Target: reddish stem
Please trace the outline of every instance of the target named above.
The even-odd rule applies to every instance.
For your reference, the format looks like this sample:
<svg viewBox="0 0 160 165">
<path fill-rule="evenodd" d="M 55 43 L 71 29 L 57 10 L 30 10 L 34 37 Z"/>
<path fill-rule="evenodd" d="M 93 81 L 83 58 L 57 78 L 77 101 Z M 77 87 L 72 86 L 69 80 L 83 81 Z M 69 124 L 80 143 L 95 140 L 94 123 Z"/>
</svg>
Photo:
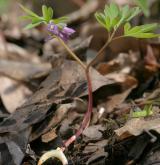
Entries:
<svg viewBox="0 0 160 165">
<path fill-rule="evenodd" d="M 64 147 L 61 148 L 63 151 L 80 136 L 86 127 L 88 126 L 92 112 L 92 105 L 93 101 L 92 92 L 92 85 L 90 76 L 89 71 L 89 69 L 86 69 L 86 76 L 88 87 L 88 106 L 87 111 L 85 115 L 81 125 L 79 129 L 77 131 L 75 135 L 71 136 L 68 140 L 64 142 Z"/>
</svg>

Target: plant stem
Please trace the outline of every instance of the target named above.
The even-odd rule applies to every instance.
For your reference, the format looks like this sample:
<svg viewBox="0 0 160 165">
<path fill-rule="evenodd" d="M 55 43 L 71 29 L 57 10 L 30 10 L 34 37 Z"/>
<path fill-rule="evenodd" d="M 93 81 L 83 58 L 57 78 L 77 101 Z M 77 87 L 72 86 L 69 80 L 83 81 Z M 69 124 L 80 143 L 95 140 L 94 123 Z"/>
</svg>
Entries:
<svg viewBox="0 0 160 165">
<path fill-rule="evenodd" d="M 90 67 L 95 64 L 95 62 L 99 59 L 102 54 L 102 53 L 105 49 L 111 42 L 115 34 L 116 30 L 115 29 L 111 35 L 109 33 L 109 35 L 108 39 L 104 45 L 98 52 L 95 58 L 87 65 L 87 69 L 85 70 L 89 70 Z"/>
<path fill-rule="evenodd" d="M 95 64 L 95 63 L 100 57 L 102 53 L 108 45 L 109 43 L 108 39 L 107 41 L 104 45 L 98 52 L 96 56 L 87 66 L 87 70 L 92 66 Z"/>
<path fill-rule="evenodd" d="M 123 38 L 128 36 L 119 36 L 112 39 L 112 41 L 113 41 Z"/>
<path fill-rule="evenodd" d="M 56 35 L 56 37 L 59 41 L 65 48 L 72 57 L 82 66 L 85 71 L 88 87 L 88 104 L 87 111 L 85 115 L 81 125 L 80 127 L 75 134 L 76 135 L 71 136 L 68 140 L 64 142 L 64 147 L 61 148 L 63 151 L 81 135 L 83 131 L 87 126 L 89 123 L 92 112 L 93 97 L 92 94 L 92 84 L 89 71 L 91 66 L 94 64 L 101 55 L 102 53 L 112 40 L 114 36 L 115 32 L 114 30 L 113 32 L 109 37 L 107 41 L 104 46 L 100 49 L 96 56 L 87 66 L 85 65 L 84 64 L 77 56 L 77 55 L 73 53 L 71 49 L 65 44 L 63 40 L 62 40 L 58 37 Z"/>
<path fill-rule="evenodd" d="M 60 151 L 58 148 L 58 151 L 53 150 L 48 152 L 43 155 L 42 156 L 39 161 L 39 165 L 41 165 L 43 162 L 52 157 L 57 157 L 58 154 L 58 157 L 60 152 L 62 153 L 59 158 L 62 162 L 67 160 L 64 154 L 63 153 L 64 150 L 72 143 L 82 134 L 84 130 L 88 125 L 90 121 L 91 116 L 93 107 L 92 107 L 93 102 L 92 89 L 92 84 L 89 71 L 90 71 L 90 68 L 94 63 L 99 58 L 101 54 L 104 50 L 110 43 L 113 39 L 115 32 L 115 30 L 108 39 L 106 43 L 100 50 L 97 54 L 96 56 L 87 66 L 78 58 L 76 54 L 72 52 L 72 51 L 64 42 L 64 41 L 59 38 L 60 37 L 55 36 L 58 40 L 65 48 L 72 57 L 82 66 L 85 71 L 86 79 L 87 79 L 88 89 L 88 103 L 87 112 L 86 112 L 82 122 L 80 126 L 80 127 L 75 134 L 76 135 L 71 136 L 68 140 L 64 142 L 64 146 L 60 148 Z M 114 40 L 119 38 L 117 37 L 118 38 L 114 38 Z"/>
<path fill-rule="evenodd" d="M 80 127 L 76 133 L 76 134 L 71 137 L 65 142 L 64 143 L 64 148 L 62 148 L 62 150 L 66 150 L 64 149 L 66 148 L 73 142 L 82 134 L 84 130 L 87 126 L 89 123 L 91 117 L 92 111 L 93 98 L 92 95 L 92 85 L 90 75 L 88 71 L 86 71 L 86 75 L 88 86 L 88 104 L 87 111 L 83 119 L 82 123 Z"/>
<path fill-rule="evenodd" d="M 86 69 L 86 65 L 82 62 L 72 50 L 66 45 L 62 39 L 56 36 L 55 36 L 58 40 L 64 47 L 71 56 L 82 66 L 84 70 Z"/>
<path fill-rule="evenodd" d="M 92 95 L 92 85 L 90 76 L 89 72 L 89 68 L 87 68 L 87 66 L 78 58 L 76 54 L 72 52 L 72 51 L 64 42 L 64 41 L 59 38 L 60 37 L 55 36 L 58 40 L 64 47 L 73 58 L 82 66 L 85 71 L 86 79 L 87 79 L 88 89 L 88 104 L 87 111 L 80 126 L 80 127 L 75 134 L 76 135 L 71 136 L 65 143 L 64 141 L 64 147 L 61 147 L 62 151 L 63 151 L 72 143 L 81 135 L 83 131 L 87 126 L 90 120 L 90 119 L 92 112 L 92 104 L 93 100 Z"/>
</svg>

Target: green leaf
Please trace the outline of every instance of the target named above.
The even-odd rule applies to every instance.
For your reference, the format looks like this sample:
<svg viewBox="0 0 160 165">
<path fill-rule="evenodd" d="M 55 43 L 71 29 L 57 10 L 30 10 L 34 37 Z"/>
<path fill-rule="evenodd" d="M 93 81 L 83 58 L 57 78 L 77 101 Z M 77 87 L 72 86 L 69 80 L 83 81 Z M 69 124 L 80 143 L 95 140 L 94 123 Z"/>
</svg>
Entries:
<svg viewBox="0 0 160 165">
<path fill-rule="evenodd" d="M 54 14 L 53 10 L 50 6 L 48 9 L 48 15 L 51 20 L 53 18 L 53 14 Z"/>
<path fill-rule="evenodd" d="M 48 9 L 46 5 L 43 5 L 42 7 L 42 11 L 43 17 L 46 21 L 47 20 L 48 23 L 48 17 L 49 19 L 48 13 Z"/>
<path fill-rule="evenodd" d="M 127 5 L 123 7 L 121 11 L 121 20 L 122 22 L 128 17 L 130 12 L 128 11 L 130 10 L 128 5 Z"/>
<path fill-rule="evenodd" d="M 133 7 L 135 8 L 131 9 L 130 14 L 126 21 L 129 21 L 141 12 L 140 8 L 138 7 Z"/>
<path fill-rule="evenodd" d="M 121 18 L 119 22 L 117 23 L 117 27 L 118 27 L 127 22 L 128 22 L 141 12 L 141 11 L 139 7 L 129 8 L 129 6 L 128 5 L 124 6 L 121 10 Z"/>
<path fill-rule="evenodd" d="M 57 23 L 63 22 L 67 22 L 68 21 L 68 17 L 64 16 L 65 17 L 60 17 L 56 19 L 54 19 L 52 20 L 59 22 Z"/>
<path fill-rule="evenodd" d="M 101 13 L 96 12 L 95 15 L 95 16 L 97 20 L 102 26 L 106 28 L 106 23 L 105 16 Z"/>
<path fill-rule="evenodd" d="M 24 29 L 30 29 L 35 27 L 41 24 L 41 22 L 37 22 L 39 23 L 33 23 L 35 24 L 32 23 L 27 25 Z"/>
<path fill-rule="evenodd" d="M 149 24 L 137 26 L 131 28 L 131 25 L 128 23 L 126 23 L 124 27 L 124 36 L 126 36 L 138 38 L 154 38 L 159 36 L 159 34 L 156 34 L 152 32 L 157 28 L 158 28 L 158 24 L 154 23 L 153 24 Z"/>
<path fill-rule="evenodd" d="M 146 17 L 149 17 L 150 13 L 149 7 L 149 3 L 148 2 L 150 1 L 146 0 L 136 0 L 137 5 L 141 8 Z"/>
<path fill-rule="evenodd" d="M 141 27 L 141 31 L 144 32 L 153 31 L 158 28 L 158 24 L 157 23 L 153 23 L 151 24 L 147 24 L 139 26 Z"/>
<path fill-rule="evenodd" d="M 105 16 L 110 18 L 110 20 L 111 20 L 117 17 L 119 13 L 119 9 L 117 5 L 113 3 L 112 3 L 108 6 L 109 5 L 105 5 L 105 8 L 104 12 Z"/>
<path fill-rule="evenodd" d="M 119 8 L 116 4 L 112 3 L 110 5 L 110 9 L 112 17 L 112 18 L 116 18 L 119 14 Z"/>
<path fill-rule="evenodd" d="M 25 7 L 23 5 L 19 4 L 19 5 L 22 9 L 23 10 L 29 15 L 33 17 L 40 17 L 38 15 Z"/>
<path fill-rule="evenodd" d="M 22 16 L 21 19 L 30 20 L 31 20 L 31 23 L 25 27 L 25 29 L 29 29 L 37 26 L 41 24 L 42 23 L 47 24 L 51 21 L 58 25 L 59 27 L 63 27 L 66 26 L 66 23 L 68 19 L 68 17 L 62 17 L 55 19 L 51 18 L 53 17 L 53 13 L 54 13 L 52 8 L 50 7 L 48 7 L 44 5 L 42 7 L 42 12 L 43 16 L 41 17 L 36 14 L 30 10 L 21 5 L 20 6 L 27 14 L 26 16 Z"/>
<path fill-rule="evenodd" d="M 32 24 L 39 23 L 37 22 L 42 23 L 44 21 L 43 16 L 40 20 L 40 18 L 33 17 L 35 18 L 32 18 Z"/>
<path fill-rule="evenodd" d="M 124 32 L 125 34 L 130 30 L 131 26 L 131 24 L 127 22 L 124 26 Z"/>
<path fill-rule="evenodd" d="M 95 16 L 98 22 L 110 32 L 110 31 L 114 29 L 116 31 L 119 27 L 132 19 L 137 15 L 139 14 L 141 10 L 140 9 L 139 7 L 135 7 L 130 9 L 128 5 L 125 6 L 121 8 L 119 8 L 119 6 L 113 3 L 109 4 L 111 5 L 105 5 L 104 13 L 96 13 Z"/>
<path fill-rule="evenodd" d="M 137 118 L 150 116 L 153 115 L 153 108 L 152 104 L 150 105 L 145 105 L 145 106 L 141 111 L 141 109 L 137 111 L 131 113 L 131 117 L 133 118 Z"/>
<path fill-rule="evenodd" d="M 25 20 L 32 20 L 34 17 L 35 19 L 35 17 L 28 15 L 24 15 L 26 16 L 20 16 L 20 19 Z"/>
<path fill-rule="evenodd" d="M 108 6 L 106 4 L 104 12 L 103 19 L 105 23 L 104 23 L 107 30 L 110 31 L 111 31 L 118 22 L 119 21 L 119 17 L 117 16 L 119 16 L 119 12 L 120 12 L 119 8 L 116 4 L 112 3 Z"/>
<path fill-rule="evenodd" d="M 133 35 L 132 33 L 131 37 L 140 38 L 142 39 L 155 38 L 160 36 L 158 34 L 150 33 L 140 33 L 138 34 L 139 33 Z"/>
<path fill-rule="evenodd" d="M 47 8 L 47 6 L 43 5 L 42 8 L 43 17 L 46 22 L 49 23 L 53 16 L 53 9 L 51 7 Z"/>
</svg>

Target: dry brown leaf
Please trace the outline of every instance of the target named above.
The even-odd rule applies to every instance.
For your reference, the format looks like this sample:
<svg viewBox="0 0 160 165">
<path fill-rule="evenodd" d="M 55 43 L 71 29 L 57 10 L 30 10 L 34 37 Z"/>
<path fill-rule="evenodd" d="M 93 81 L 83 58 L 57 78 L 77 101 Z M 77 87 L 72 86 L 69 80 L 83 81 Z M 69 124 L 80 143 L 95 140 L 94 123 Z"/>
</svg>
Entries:
<svg viewBox="0 0 160 165">
<path fill-rule="evenodd" d="M 0 89 L 0 95 L 3 103 L 6 109 L 9 113 L 13 113 L 16 109 L 16 108 L 21 106 L 26 100 L 30 95 L 31 97 L 32 91 L 23 84 L 19 83 L 14 80 L 7 77 L 1 76 L 0 75 L 0 80 L 1 84 Z"/>
<path fill-rule="evenodd" d="M 115 107 L 116 107 L 122 103 L 124 102 L 124 101 L 132 90 L 133 89 L 137 86 L 134 86 L 132 87 L 131 88 L 127 90 L 122 93 L 114 95 L 110 97 L 109 96 L 109 101 L 106 102 L 105 106 L 107 110 L 107 113 L 111 113 Z"/>
<path fill-rule="evenodd" d="M 91 157 L 87 160 L 86 165 L 90 165 L 94 163 L 94 162 L 98 162 L 98 160 L 101 160 L 103 158 L 107 158 L 108 157 L 108 153 L 104 151 L 100 150 L 101 151 L 98 151 L 91 155 Z M 96 164 L 100 164 L 99 163 L 96 163 Z M 102 164 L 104 163 L 100 163 L 101 164 Z"/>
<path fill-rule="evenodd" d="M 102 133 L 100 132 L 106 130 L 104 129 L 106 128 L 101 125 L 93 125 L 88 127 L 83 131 L 83 135 L 84 135 L 88 138 L 94 140 L 98 140 L 102 138 Z"/>
<path fill-rule="evenodd" d="M 137 84 L 137 83 L 136 79 L 132 78 L 133 77 L 129 77 L 125 79 L 127 80 L 124 82 L 123 83 L 124 88 L 128 88 L 126 89 L 120 93 L 109 97 L 108 99 L 110 99 L 106 102 L 105 106 L 107 110 L 107 113 L 111 113 L 112 112 L 114 108 L 123 103 L 133 89 L 136 88 Z"/>
<path fill-rule="evenodd" d="M 129 53 L 120 53 L 112 60 L 108 62 L 104 63 L 102 63 L 98 64 L 97 69 L 102 75 L 107 75 L 107 77 L 109 73 L 114 74 L 112 73 L 117 73 L 117 72 L 121 74 L 129 74 L 133 69 L 133 68 L 138 61 L 139 63 L 140 57 L 140 56 L 139 52 L 134 52 L 130 51 Z"/>
<path fill-rule="evenodd" d="M 47 143 L 53 140 L 57 137 L 56 131 L 57 130 L 53 129 L 51 130 L 45 134 L 43 136 L 42 134 L 41 140 L 42 138 L 42 142 Z"/>
<path fill-rule="evenodd" d="M 94 143 L 90 143 L 86 146 L 85 147 L 83 151 L 83 153 L 87 154 L 90 153 L 95 152 L 99 150 L 103 150 L 104 152 L 104 147 L 107 146 L 108 142 L 108 141 L 109 140 L 105 139 Z"/>
<path fill-rule="evenodd" d="M 39 127 L 31 134 L 30 139 L 32 141 L 34 140 L 41 135 L 44 134 L 52 128 L 53 128 L 62 121 L 69 110 L 71 108 L 72 108 L 73 105 L 71 104 L 64 104 L 60 106 L 56 111 L 54 115 L 50 121 L 47 121 L 47 124 L 45 128 L 44 129 L 43 124 Z"/>
<path fill-rule="evenodd" d="M 144 130 L 154 130 L 159 133 L 160 133 L 160 120 L 159 118 L 155 119 L 146 120 L 142 118 L 136 118 L 129 120 L 123 127 L 116 130 L 115 131 L 117 135 L 118 135 L 120 139 L 124 139 L 129 137 L 132 136 L 137 136 L 143 133 Z"/>
<path fill-rule="evenodd" d="M 0 74 L 5 75 L 14 79 L 19 80 L 26 81 L 33 78 L 43 75 L 48 74 L 48 73 L 51 69 L 51 64 L 49 63 L 38 63 L 40 64 L 24 62 L 19 62 L 7 60 L 2 60 L 1 58 L 0 63 Z"/>
<path fill-rule="evenodd" d="M 152 71 L 157 71 L 158 68 L 160 68 L 160 65 L 157 60 L 153 51 L 152 47 L 149 45 L 147 45 L 147 51 L 146 55 L 144 59 L 146 66 L 146 68 Z"/>
<path fill-rule="evenodd" d="M 19 47 L 19 46 L 12 43 L 5 43 L 1 42 L 0 47 L 0 57 L 12 59 L 19 61 L 28 61 L 36 63 L 39 63 L 41 61 L 39 57 L 38 56 L 38 55 L 31 53 L 27 52 L 26 50 L 21 47 Z M 4 55 L 5 53 L 5 57 Z"/>
<path fill-rule="evenodd" d="M 34 97 L 34 101 L 39 102 L 39 100 L 51 100 L 55 103 L 59 103 L 69 98 L 73 98 L 87 95 L 88 94 L 87 87 L 85 72 L 81 66 L 74 61 L 66 61 L 68 60 L 64 61 L 63 65 L 58 68 L 55 68 L 47 78 L 40 86 L 40 90 L 36 92 L 33 96 Z M 116 83 L 115 82 L 115 81 L 101 75 L 94 69 L 92 68 L 90 71 L 90 73 L 92 81 L 93 91 L 95 91 L 101 87 L 107 85 Z M 30 99 L 32 100 L 32 96 Z"/>
</svg>

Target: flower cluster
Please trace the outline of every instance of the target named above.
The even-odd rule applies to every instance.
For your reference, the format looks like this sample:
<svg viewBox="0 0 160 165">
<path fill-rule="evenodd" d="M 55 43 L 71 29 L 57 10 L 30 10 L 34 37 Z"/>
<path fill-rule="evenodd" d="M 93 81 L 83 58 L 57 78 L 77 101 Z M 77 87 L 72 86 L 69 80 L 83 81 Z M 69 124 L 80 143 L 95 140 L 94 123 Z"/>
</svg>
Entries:
<svg viewBox="0 0 160 165">
<path fill-rule="evenodd" d="M 58 27 L 57 25 L 52 22 L 48 24 L 47 29 L 51 34 L 55 35 L 60 38 L 64 41 L 66 42 L 73 33 L 75 33 L 75 30 L 66 26 L 62 28 Z M 51 35 L 50 38 L 51 39 L 52 39 Z"/>
</svg>

